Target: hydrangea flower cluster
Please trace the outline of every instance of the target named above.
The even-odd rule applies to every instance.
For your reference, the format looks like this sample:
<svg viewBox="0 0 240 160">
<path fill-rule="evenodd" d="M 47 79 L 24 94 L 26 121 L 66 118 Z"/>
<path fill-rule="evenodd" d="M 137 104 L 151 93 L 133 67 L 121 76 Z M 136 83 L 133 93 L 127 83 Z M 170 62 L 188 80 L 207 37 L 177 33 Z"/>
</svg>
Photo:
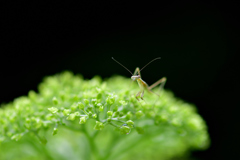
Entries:
<svg viewBox="0 0 240 160">
<path fill-rule="evenodd" d="M 39 85 L 39 94 L 31 90 L 27 96 L 20 97 L 16 99 L 11 103 L 2 105 L 0 109 L 0 143 L 10 143 L 11 140 L 18 141 L 25 136 L 35 136 L 39 139 L 41 143 L 46 144 L 47 140 L 42 132 L 50 129 L 53 136 L 61 132 L 59 126 L 77 130 L 81 132 L 85 131 L 84 126 L 88 126 L 89 138 L 93 137 L 96 133 L 109 130 L 109 126 L 115 130 L 110 132 L 121 137 L 124 135 L 124 137 L 134 134 L 142 135 L 142 140 L 151 137 L 155 137 L 156 141 L 159 141 L 157 148 L 162 150 L 161 154 L 171 157 L 175 154 L 183 153 L 190 149 L 205 149 L 209 144 L 209 138 L 206 125 L 204 121 L 196 112 L 195 106 L 178 99 L 169 91 L 162 90 L 160 97 L 149 93 L 145 93 L 144 100 L 138 101 L 135 96 L 139 89 L 135 83 L 131 83 L 130 79 L 125 78 L 120 76 L 116 76 L 104 81 L 97 76 L 89 80 L 85 80 L 79 75 L 74 75 L 70 72 L 65 72 L 45 78 L 43 82 Z M 171 154 L 163 150 L 168 148 L 172 149 Z M 139 150 L 140 145 L 134 150 Z M 108 154 L 105 159 L 110 156 Z"/>
</svg>

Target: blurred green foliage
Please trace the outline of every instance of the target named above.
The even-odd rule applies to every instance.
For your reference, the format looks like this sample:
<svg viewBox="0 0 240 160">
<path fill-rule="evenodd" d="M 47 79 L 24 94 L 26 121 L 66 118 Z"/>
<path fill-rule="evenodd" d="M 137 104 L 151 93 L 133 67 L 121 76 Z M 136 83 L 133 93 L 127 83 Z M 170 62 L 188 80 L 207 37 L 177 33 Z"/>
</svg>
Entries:
<svg viewBox="0 0 240 160">
<path fill-rule="evenodd" d="M 160 98 L 154 94 L 146 93 L 144 96 L 144 101 L 137 101 L 135 95 L 139 90 L 138 86 L 129 79 L 120 76 L 116 76 L 103 81 L 100 77 L 96 76 L 90 80 L 85 80 L 79 75 L 74 75 L 70 72 L 65 72 L 45 78 L 43 82 L 39 85 L 39 94 L 31 90 L 27 96 L 19 97 L 11 103 L 3 105 L 0 109 L 0 160 L 26 160 L 55 159 L 59 160 L 72 159 L 95 160 L 120 159 L 128 160 L 135 159 L 143 160 L 150 159 L 170 159 L 174 157 L 185 157 L 189 154 L 191 150 L 206 149 L 209 145 L 209 138 L 206 125 L 203 119 L 197 114 L 195 106 L 178 99 L 169 91 L 162 91 Z"/>
</svg>

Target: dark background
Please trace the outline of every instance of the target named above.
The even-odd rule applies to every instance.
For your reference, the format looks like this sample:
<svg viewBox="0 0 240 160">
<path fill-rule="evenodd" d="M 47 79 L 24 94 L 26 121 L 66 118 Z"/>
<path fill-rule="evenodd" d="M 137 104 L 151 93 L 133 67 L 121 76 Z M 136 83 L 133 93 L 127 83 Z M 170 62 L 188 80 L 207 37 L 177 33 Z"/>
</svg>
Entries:
<svg viewBox="0 0 240 160">
<path fill-rule="evenodd" d="M 238 155 L 239 147 L 239 93 L 238 63 L 237 54 L 239 50 L 239 22 L 238 11 L 240 6 L 237 1 L 193 1 L 173 1 L 155 3 L 149 2 L 108 1 L 102 2 L 84 1 L 71 3 L 59 2 L 33 2 L 29 3 L 23 2 L 11 2 L 3 4 L 1 10 L 1 30 L 0 67 L 0 103 L 7 103 L 20 96 L 27 95 L 29 90 L 37 90 L 37 86 L 45 76 L 55 74 L 64 70 L 69 70 L 75 73 L 80 73 L 86 78 L 91 78 L 96 75 L 106 78 L 114 74 L 118 74 L 130 77 L 129 73 L 110 58 L 113 57 L 122 63 L 133 72 L 136 66 L 141 67 L 154 58 L 161 56 L 161 60 L 156 61 L 142 71 L 142 77 L 150 85 L 163 76 L 168 78 L 165 88 L 172 90 L 176 96 L 197 105 L 199 112 L 208 125 L 212 143 L 208 150 L 192 152 L 195 159 L 231 159 Z"/>
</svg>

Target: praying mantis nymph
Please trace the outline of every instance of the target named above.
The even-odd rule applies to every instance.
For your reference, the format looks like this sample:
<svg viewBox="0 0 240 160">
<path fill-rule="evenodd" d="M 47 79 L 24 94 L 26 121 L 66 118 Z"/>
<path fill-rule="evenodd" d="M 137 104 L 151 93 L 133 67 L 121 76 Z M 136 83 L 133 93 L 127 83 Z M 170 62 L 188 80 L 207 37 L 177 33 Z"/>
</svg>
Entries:
<svg viewBox="0 0 240 160">
<path fill-rule="evenodd" d="M 113 60 L 123 67 L 132 74 L 131 79 L 134 81 L 138 81 L 137 82 L 140 88 L 140 91 L 136 94 L 135 98 L 139 101 L 139 100 L 138 96 L 139 97 L 143 100 L 144 93 L 144 89 L 146 89 L 148 92 L 156 94 L 157 96 L 161 96 L 160 95 L 156 93 L 151 90 L 152 89 L 158 85 L 161 84 L 160 86 L 160 90 L 162 90 L 166 82 L 167 78 L 165 77 L 164 77 L 160 79 L 156 82 L 150 86 L 148 86 L 148 84 L 144 81 L 142 80 L 140 72 L 141 71 L 147 66 L 154 61 L 158 59 L 160 59 L 160 57 L 154 59 L 145 65 L 142 69 L 136 68 L 134 74 L 128 69 L 123 65 L 112 57 Z"/>
</svg>

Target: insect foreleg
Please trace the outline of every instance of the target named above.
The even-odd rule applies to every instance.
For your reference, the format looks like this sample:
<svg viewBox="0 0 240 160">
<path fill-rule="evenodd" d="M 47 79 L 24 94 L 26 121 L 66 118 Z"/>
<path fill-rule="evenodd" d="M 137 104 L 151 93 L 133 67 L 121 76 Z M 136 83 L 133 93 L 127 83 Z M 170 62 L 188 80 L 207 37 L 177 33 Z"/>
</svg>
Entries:
<svg viewBox="0 0 240 160">
<path fill-rule="evenodd" d="M 139 97 L 142 91 L 140 91 L 135 95 L 137 96 L 135 96 L 138 101 L 139 101 L 138 97 Z"/>
</svg>

